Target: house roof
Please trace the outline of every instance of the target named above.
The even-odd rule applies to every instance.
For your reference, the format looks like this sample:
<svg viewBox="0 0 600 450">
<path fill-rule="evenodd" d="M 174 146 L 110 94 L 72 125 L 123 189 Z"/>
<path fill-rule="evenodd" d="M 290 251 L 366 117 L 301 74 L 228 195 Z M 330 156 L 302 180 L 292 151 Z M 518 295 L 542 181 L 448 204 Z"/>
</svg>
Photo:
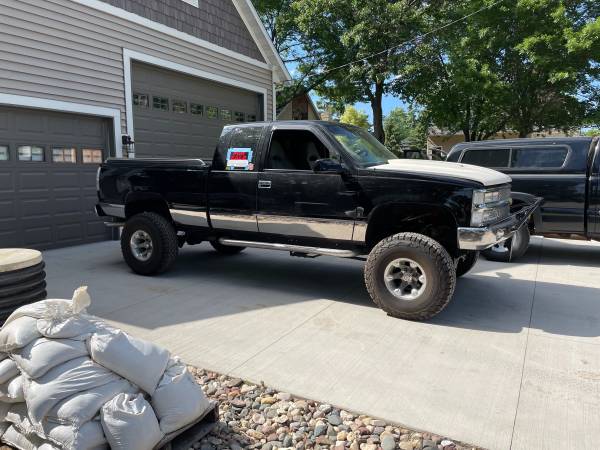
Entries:
<svg viewBox="0 0 600 450">
<path fill-rule="evenodd" d="M 257 45 L 264 58 L 273 68 L 273 81 L 281 83 L 292 79 L 291 75 L 285 65 L 269 36 L 251 1 L 252 0 L 232 0 L 233 3 Z"/>
</svg>

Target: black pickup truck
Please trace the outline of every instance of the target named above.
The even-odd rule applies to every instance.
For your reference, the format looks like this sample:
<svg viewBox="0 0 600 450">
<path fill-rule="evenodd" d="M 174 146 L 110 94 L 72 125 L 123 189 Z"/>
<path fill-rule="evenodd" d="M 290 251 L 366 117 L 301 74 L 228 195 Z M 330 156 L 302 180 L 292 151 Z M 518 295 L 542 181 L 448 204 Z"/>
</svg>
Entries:
<svg viewBox="0 0 600 450">
<path fill-rule="evenodd" d="M 306 121 L 243 124 L 224 127 L 211 164 L 198 160 L 109 159 L 99 169 L 97 215 L 112 217 L 112 226 L 122 226 L 121 247 L 125 261 L 137 274 L 150 275 L 165 271 L 172 265 L 180 246 L 208 241 L 218 252 L 233 255 L 248 247 L 289 251 L 293 256 L 310 257 L 325 255 L 366 260 L 365 279 L 368 291 L 375 303 L 393 316 L 416 320 L 428 319 L 440 312 L 452 298 L 457 277 L 467 272 L 475 264 L 479 251 L 511 237 L 537 207 L 537 202 L 515 210 L 511 206 L 510 177 L 499 172 L 480 167 L 431 161 L 399 160 L 367 132 L 357 128 L 335 123 Z"/>
<path fill-rule="evenodd" d="M 447 161 L 473 164 L 494 169 L 505 173 L 512 177 L 513 200 L 515 204 L 533 202 L 538 197 L 544 197 L 543 205 L 532 216 L 527 226 L 522 227 L 511 239 L 494 246 L 484 252 L 487 258 L 500 261 L 514 260 L 524 254 L 528 248 L 531 234 L 559 238 L 600 239 L 600 138 L 582 137 L 570 138 L 545 138 L 484 141 L 458 144 L 452 148 L 448 155 Z"/>
</svg>

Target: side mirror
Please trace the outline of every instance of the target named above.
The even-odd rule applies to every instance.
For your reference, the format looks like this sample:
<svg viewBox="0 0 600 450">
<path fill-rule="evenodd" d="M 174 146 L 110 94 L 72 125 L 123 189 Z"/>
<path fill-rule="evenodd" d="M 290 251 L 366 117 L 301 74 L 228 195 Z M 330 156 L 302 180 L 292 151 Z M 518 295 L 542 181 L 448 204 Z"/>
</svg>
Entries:
<svg viewBox="0 0 600 450">
<path fill-rule="evenodd" d="M 320 159 L 314 162 L 313 170 L 315 173 L 334 174 L 341 174 L 345 172 L 344 166 L 338 162 L 332 159 L 326 158 L 328 159 Z"/>
</svg>

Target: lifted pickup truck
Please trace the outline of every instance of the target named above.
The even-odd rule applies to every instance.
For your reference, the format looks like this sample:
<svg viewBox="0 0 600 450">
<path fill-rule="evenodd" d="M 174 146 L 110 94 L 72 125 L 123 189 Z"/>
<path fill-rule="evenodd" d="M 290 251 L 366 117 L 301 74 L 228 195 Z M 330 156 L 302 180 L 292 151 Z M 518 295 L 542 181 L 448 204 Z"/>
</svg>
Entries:
<svg viewBox="0 0 600 450">
<path fill-rule="evenodd" d="M 528 248 L 531 234 L 557 238 L 600 239 L 600 139 L 588 137 L 571 137 L 567 138 L 545 138 L 483 141 L 457 144 L 449 152 L 447 161 L 466 163 L 491 168 L 505 173 L 512 178 L 513 204 L 530 203 L 538 196 L 544 198 L 543 204 L 532 216 L 527 226 L 522 227 L 511 239 L 496 245 L 485 251 L 484 255 L 489 259 L 500 261 L 514 260 L 524 254 Z"/>
<path fill-rule="evenodd" d="M 457 277 L 467 272 L 475 263 L 480 251 L 511 237 L 537 207 L 537 202 L 511 211 L 511 178 L 497 171 L 473 166 L 430 161 L 399 160 L 367 132 L 354 127 L 333 123 L 308 121 L 241 124 L 224 127 L 211 165 L 199 160 L 108 159 L 99 169 L 97 215 L 113 217 L 112 226 L 122 226 L 121 247 L 124 259 L 134 272 L 144 275 L 156 274 L 171 268 L 180 246 L 208 241 L 218 252 L 233 255 L 248 247 L 289 251 L 293 256 L 312 257 L 323 255 L 366 260 L 365 279 L 367 289 L 374 302 L 392 316 L 415 320 L 428 319 L 439 313 L 452 298 Z"/>
</svg>

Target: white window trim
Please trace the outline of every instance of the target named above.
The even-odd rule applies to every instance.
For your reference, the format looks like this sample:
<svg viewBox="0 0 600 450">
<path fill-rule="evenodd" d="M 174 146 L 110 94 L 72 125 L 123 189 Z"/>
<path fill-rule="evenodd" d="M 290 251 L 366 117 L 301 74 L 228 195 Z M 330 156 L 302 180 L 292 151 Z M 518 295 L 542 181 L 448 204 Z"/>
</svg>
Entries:
<svg viewBox="0 0 600 450">
<path fill-rule="evenodd" d="M 113 123 L 115 157 L 122 157 L 121 124 L 121 113 L 119 109 L 108 108 L 76 103 L 53 100 L 42 98 L 0 93 L 0 105 L 13 106 L 36 109 L 88 115 L 102 117 L 112 119 Z"/>
<path fill-rule="evenodd" d="M 268 103 L 267 88 L 236 80 L 170 61 L 139 52 L 124 48 L 123 51 L 123 59 L 125 86 L 125 99 L 126 113 L 127 133 L 135 142 L 134 131 L 133 107 L 132 68 L 132 61 L 136 61 L 167 69 L 188 75 L 216 82 L 254 92 L 263 96 L 263 114 L 266 120 L 268 112 L 267 107 Z"/>
</svg>

